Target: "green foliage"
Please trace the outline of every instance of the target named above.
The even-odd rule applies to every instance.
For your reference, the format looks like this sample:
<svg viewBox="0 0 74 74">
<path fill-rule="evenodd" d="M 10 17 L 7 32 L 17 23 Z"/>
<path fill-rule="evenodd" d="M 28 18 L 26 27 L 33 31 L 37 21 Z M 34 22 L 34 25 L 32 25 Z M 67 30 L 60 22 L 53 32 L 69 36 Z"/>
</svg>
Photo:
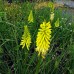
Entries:
<svg viewBox="0 0 74 74">
<path fill-rule="evenodd" d="M 71 16 L 62 12 L 62 9 L 56 8 L 58 9 L 54 9 L 52 5 L 48 7 L 43 7 L 39 9 L 34 9 L 34 5 L 35 7 L 36 3 L 25 2 L 21 4 L 19 2 L 18 4 L 12 3 L 11 5 L 6 2 L 6 3 L 3 5 L 0 4 L 2 6 L 2 10 L 0 6 L 0 73 L 3 74 L 13 74 L 11 73 L 18 74 L 73 74 L 74 72 L 74 39 L 74 21 L 71 21 Z M 51 21 L 52 31 L 52 35 L 50 47 L 50 50 L 49 50 L 45 59 L 43 59 L 40 57 L 38 57 L 37 53 L 35 51 L 36 45 L 35 40 L 36 42 L 36 36 L 41 23 L 45 20 L 48 22 L 50 21 L 50 15 L 54 10 L 54 18 L 52 22 Z M 30 47 L 30 51 L 28 51 L 26 47 L 23 50 L 22 47 L 20 45 L 21 38 L 24 31 L 24 25 L 27 25 L 30 31 L 32 39 L 32 42 Z M 28 16 L 31 10 L 33 11 L 33 17 L 34 21 L 30 23 L 28 23 Z M 55 27 L 55 21 L 57 26 L 59 23 L 59 26 L 57 27 Z"/>
</svg>

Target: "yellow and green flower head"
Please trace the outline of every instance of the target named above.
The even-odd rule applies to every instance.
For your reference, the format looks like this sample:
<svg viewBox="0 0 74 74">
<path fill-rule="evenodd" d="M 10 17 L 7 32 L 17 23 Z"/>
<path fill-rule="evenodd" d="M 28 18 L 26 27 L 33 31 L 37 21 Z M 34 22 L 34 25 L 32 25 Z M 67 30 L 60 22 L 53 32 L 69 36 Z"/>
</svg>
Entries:
<svg viewBox="0 0 74 74">
<path fill-rule="evenodd" d="M 55 23 L 55 27 L 59 27 L 59 22 L 60 24 L 59 19 L 60 18 L 58 18 Z"/>
<path fill-rule="evenodd" d="M 31 37 L 30 33 L 28 29 L 28 26 L 24 26 L 24 34 L 22 35 L 22 39 L 20 45 L 22 45 L 22 49 L 23 48 L 26 46 L 28 50 L 29 50 L 29 49 L 31 42 Z"/>
<path fill-rule="evenodd" d="M 54 12 L 51 12 L 50 17 L 50 21 L 53 21 L 54 17 Z"/>
<path fill-rule="evenodd" d="M 28 21 L 29 23 L 33 22 L 33 13 L 31 9 L 29 16 L 28 17 Z"/>
<path fill-rule="evenodd" d="M 47 22 L 42 22 L 44 23 L 40 24 L 40 28 L 38 34 L 37 33 L 36 46 L 37 46 L 36 51 L 37 51 L 39 56 L 41 55 L 43 59 L 44 57 L 45 59 L 45 55 L 46 55 L 49 48 L 50 48 L 50 44 L 51 32 L 51 26 L 50 22 L 46 23 Z"/>
</svg>

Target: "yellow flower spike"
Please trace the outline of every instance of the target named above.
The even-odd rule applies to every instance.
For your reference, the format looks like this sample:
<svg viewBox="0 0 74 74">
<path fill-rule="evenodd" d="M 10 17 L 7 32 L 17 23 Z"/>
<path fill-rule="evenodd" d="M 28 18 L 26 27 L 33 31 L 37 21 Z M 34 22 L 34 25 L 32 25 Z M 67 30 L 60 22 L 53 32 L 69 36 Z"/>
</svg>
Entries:
<svg viewBox="0 0 74 74">
<path fill-rule="evenodd" d="M 26 46 L 28 50 L 29 50 L 29 49 L 31 42 L 31 36 L 27 26 L 24 26 L 24 34 L 22 35 L 22 39 L 20 45 L 22 45 L 22 49 Z"/>
<path fill-rule="evenodd" d="M 59 27 L 59 17 L 55 23 L 55 27 Z"/>
<path fill-rule="evenodd" d="M 40 28 L 39 31 L 37 35 L 36 42 L 36 52 L 37 50 L 39 57 L 41 54 L 42 58 L 45 58 L 45 54 L 46 55 L 48 50 L 50 47 L 50 42 L 51 38 L 50 40 L 51 36 L 51 26 L 50 22 L 46 23 L 47 22 L 42 22 L 44 23 L 40 24 Z"/>
<path fill-rule="evenodd" d="M 54 17 L 54 13 L 52 11 L 50 15 L 50 20 L 53 21 Z"/>
<path fill-rule="evenodd" d="M 29 23 L 33 22 L 33 13 L 31 9 L 29 16 L 28 17 L 28 21 Z"/>
<path fill-rule="evenodd" d="M 54 12 L 54 9 L 55 7 L 53 2 L 49 2 L 48 5 L 49 8 L 50 6 L 50 12 Z"/>
</svg>

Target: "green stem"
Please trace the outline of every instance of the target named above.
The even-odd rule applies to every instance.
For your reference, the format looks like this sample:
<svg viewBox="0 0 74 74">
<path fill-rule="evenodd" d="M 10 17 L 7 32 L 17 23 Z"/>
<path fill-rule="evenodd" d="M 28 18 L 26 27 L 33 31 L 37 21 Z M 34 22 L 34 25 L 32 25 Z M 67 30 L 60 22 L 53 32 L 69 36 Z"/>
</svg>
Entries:
<svg viewBox="0 0 74 74">
<path fill-rule="evenodd" d="M 39 60 L 37 65 L 36 68 L 35 74 L 38 74 L 39 72 L 40 67 L 42 60 L 41 56 L 40 58 L 39 56 Z"/>
</svg>

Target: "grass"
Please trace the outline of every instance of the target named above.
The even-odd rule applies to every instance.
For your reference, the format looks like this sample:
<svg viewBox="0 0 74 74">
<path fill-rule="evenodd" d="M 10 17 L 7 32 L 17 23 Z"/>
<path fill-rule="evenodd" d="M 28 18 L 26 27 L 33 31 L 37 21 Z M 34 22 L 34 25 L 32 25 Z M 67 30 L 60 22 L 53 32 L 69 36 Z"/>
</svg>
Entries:
<svg viewBox="0 0 74 74">
<path fill-rule="evenodd" d="M 1 19 L 0 22 L 0 73 L 3 74 L 73 74 L 74 72 L 74 66 L 73 68 L 74 60 L 74 27 L 74 22 L 70 19 L 72 19 L 70 15 L 66 14 L 63 11 L 62 13 L 62 9 L 56 8 L 55 7 L 54 14 L 55 14 L 53 22 L 51 23 L 52 27 L 52 34 L 50 48 L 47 54 L 45 59 L 43 59 L 40 57 L 39 57 L 37 52 L 35 51 L 36 45 L 35 40 L 36 42 L 36 36 L 41 23 L 45 20 L 48 21 L 50 20 L 50 9 L 46 4 L 47 3 L 42 3 L 44 4 L 40 6 L 40 3 L 39 6 L 35 3 L 30 3 L 28 2 L 20 4 L 21 3 L 12 3 L 11 5 L 5 2 L 4 5 L 1 2 L 0 14 Z M 28 25 L 32 38 L 32 42 L 29 52 L 26 47 L 23 49 L 21 48 L 20 43 L 21 39 L 24 29 L 24 25 Z M 34 21 L 34 22 L 29 24 L 27 20 L 28 16 L 30 12 L 31 9 L 33 11 Z M 57 19 L 58 17 L 60 22 L 60 26 L 59 27 L 55 27 L 55 23 Z M 42 6 L 45 4 L 46 6 Z M 2 14 L 3 12 L 3 16 Z"/>
</svg>

